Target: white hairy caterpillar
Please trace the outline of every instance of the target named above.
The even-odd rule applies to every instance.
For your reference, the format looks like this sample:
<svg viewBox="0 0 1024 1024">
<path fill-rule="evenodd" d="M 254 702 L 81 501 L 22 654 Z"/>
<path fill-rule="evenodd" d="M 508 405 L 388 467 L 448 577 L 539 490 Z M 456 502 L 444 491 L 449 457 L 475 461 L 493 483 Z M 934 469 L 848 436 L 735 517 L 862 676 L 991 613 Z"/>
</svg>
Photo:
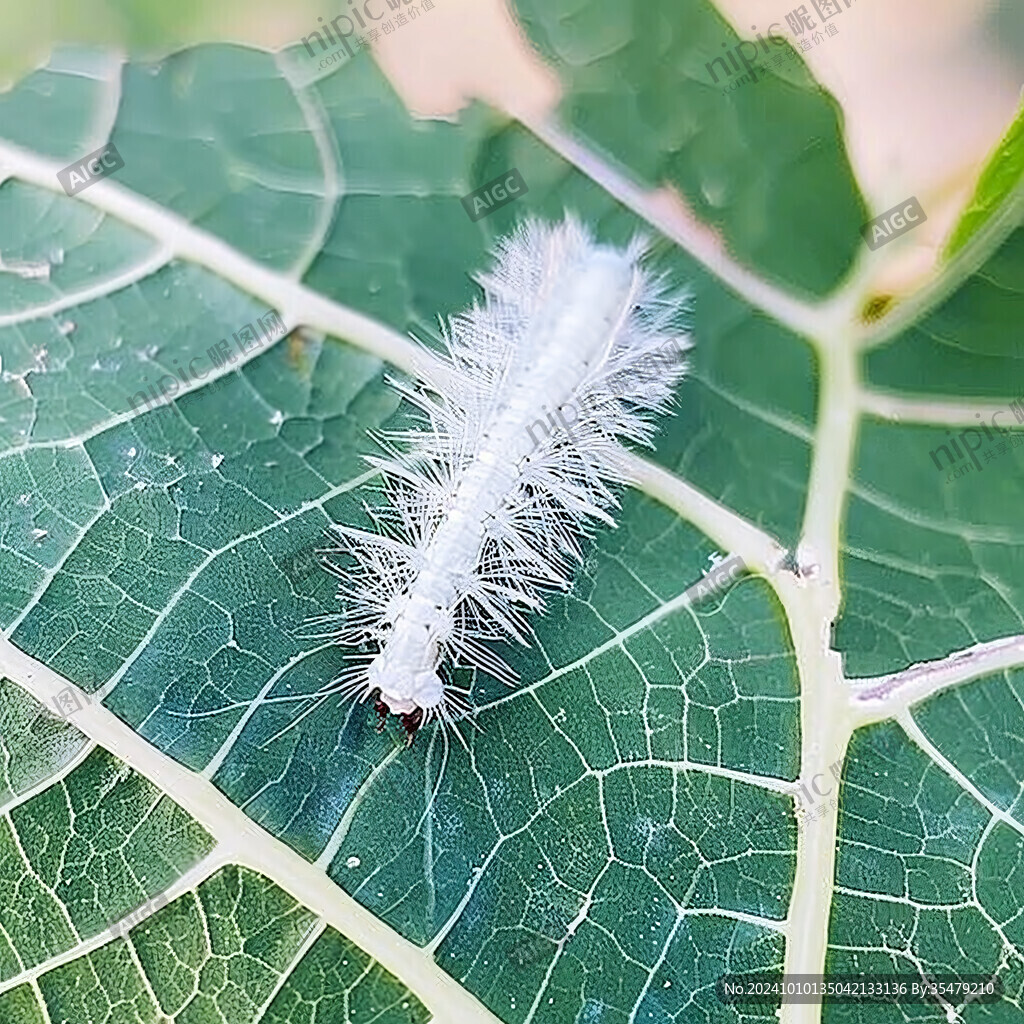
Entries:
<svg viewBox="0 0 1024 1024">
<path fill-rule="evenodd" d="M 530 220 L 496 244 L 494 268 L 476 278 L 485 300 L 441 325 L 448 373 L 441 394 L 422 385 L 391 382 L 424 417 L 423 429 L 390 432 L 379 439 L 386 455 L 366 458 L 380 473 L 388 504 L 367 509 L 374 532 L 336 523 L 337 553 L 354 556 L 355 569 L 326 560 L 325 567 L 340 579 L 341 614 L 323 616 L 331 641 L 373 652 L 348 655 L 353 664 L 331 683 L 329 691 L 364 700 L 373 694 L 382 725 L 388 712 L 398 716 L 411 741 L 417 729 L 432 718 L 450 726 L 455 713 L 469 710 L 465 692 L 445 684 L 439 674 L 447 666 L 473 667 L 512 685 L 516 674 L 484 643 L 513 640 L 528 645 L 532 635 L 526 613 L 544 611 L 544 590 L 568 590 L 582 557 L 581 543 L 598 522 L 614 526 L 615 486 L 628 481 L 620 461 L 619 439 L 650 446 L 657 415 L 667 412 L 686 365 L 688 296 L 669 291 L 663 278 L 640 266 L 645 244 L 638 238 L 622 249 L 596 243 L 589 231 L 570 215 L 556 226 Z"/>
</svg>

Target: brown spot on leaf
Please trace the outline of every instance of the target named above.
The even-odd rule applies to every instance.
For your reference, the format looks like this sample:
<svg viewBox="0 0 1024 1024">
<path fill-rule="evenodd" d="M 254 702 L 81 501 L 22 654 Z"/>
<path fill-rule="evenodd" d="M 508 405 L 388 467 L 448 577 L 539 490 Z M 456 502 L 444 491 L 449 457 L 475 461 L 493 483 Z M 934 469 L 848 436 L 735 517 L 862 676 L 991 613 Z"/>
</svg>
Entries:
<svg viewBox="0 0 1024 1024">
<path fill-rule="evenodd" d="M 860 318 L 863 323 L 873 323 L 881 319 L 890 309 L 894 303 L 894 296 L 889 294 L 881 294 L 870 297 L 862 308 Z"/>
</svg>

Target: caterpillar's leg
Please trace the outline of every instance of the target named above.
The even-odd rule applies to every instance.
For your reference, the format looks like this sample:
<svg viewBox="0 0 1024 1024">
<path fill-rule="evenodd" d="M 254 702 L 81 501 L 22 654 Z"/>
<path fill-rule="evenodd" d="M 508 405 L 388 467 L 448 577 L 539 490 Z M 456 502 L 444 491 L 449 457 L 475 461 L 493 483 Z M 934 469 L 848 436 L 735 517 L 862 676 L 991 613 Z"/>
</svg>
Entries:
<svg viewBox="0 0 1024 1024">
<path fill-rule="evenodd" d="M 376 731 L 378 734 L 382 733 L 385 727 L 386 720 L 390 710 L 380 697 L 380 691 L 378 691 L 374 701 L 374 709 L 377 715 L 377 720 Z"/>
<path fill-rule="evenodd" d="M 408 737 L 407 746 L 411 747 L 416 733 L 423 723 L 423 709 L 418 707 L 412 713 L 398 715 L 402 727 L 406 730 Z"/>
</svg>

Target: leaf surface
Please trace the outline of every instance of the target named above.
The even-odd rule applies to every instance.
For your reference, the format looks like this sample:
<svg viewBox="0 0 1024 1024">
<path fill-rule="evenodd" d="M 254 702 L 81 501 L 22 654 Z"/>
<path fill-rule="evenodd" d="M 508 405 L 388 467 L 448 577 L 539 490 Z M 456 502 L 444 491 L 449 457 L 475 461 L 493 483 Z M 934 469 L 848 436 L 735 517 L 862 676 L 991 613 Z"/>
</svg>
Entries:
<svg viewBox="0 0 1024 1024">
<path fill-rule="evenodd" d="M 844 149 L 841 109 L 800 64 L 729 95 L 711 87 L 706 66 L 739 39 L 707 3 L 625 5 L 610 19 L 591 4 L 520 2 L 522 23 L 567 90 L 557 117 L 539 129 L 475 104 L 454 123 L 412 119 L 366 54 L 318 77 L 294 73 L 298 55 L 211 44 L 124 68 L 98 52 L 65 50 L 0 98 L 0 666 L 0 1019 L 20 1024 L 66 1021 L 390 1022 L 478 1019 L 512 1022 L 776 1021 L 777 1007 L 724 1005 L 714 989 L 723 972 L 960 972 L 998 976 L 1001 1001 L 957 1008 L 969 1023 L 1015 1020 L 1024 983 L 1020 923 L 1024 566 L 1021 384 L 1021 229 L 1002 225 L 1014 193 L 964 243 L 933 301 L 908 297 L 880 325 L 864 324 L 859 225 L 869 216 Z M 402 421 L 391 377 L 430 366 L 406 336 L 437 344 L 437 317 L 469 304 L 492 241 L 529 213 L 555 219 L 568 207 L 614 243 L 653 229 L 656 259 L 695 295 L 697 349 L 675 413 L 623 499 L 616 529 L 598 532 L 570 595 L 551 599 L 533 648 L 504 651 L 523 682 L 516 690 L 475 679 L 476 724 L 464 749 L 425 729 L 410 750 L 363 705 L 316 699 L 347 653 L 308 635 L 309 618 L 336 609 L 335 587 L 315 558 L 330 522 L 363 523 L 372 484 L 367 433 Z M 126 166 L 72 199 L 58 189 L 56 169 L 112 139 Z M 530 185 L 527 196 L 474 224 L 459 198 L 514 165 Z M 669 212 L 659 219 L 642 197 L 660 185 L 677 190 L 721 246 L 692 240 Z M 897 1009 L 783 1006 L 782 1022 L 902 1020 Z M 742 556 L 747 574 L 702 601 L 689 597 L 719 553 Z M 618 188 L 612 168 L 628 170 L 640 192 Z M 914 1020 L 946 1020 L 942 1010 L 916 1006 Z M 947 450 L 951 430 L 979 462 Z M 285 329 L 259 328 L 277 310 Z"/>
</svg>

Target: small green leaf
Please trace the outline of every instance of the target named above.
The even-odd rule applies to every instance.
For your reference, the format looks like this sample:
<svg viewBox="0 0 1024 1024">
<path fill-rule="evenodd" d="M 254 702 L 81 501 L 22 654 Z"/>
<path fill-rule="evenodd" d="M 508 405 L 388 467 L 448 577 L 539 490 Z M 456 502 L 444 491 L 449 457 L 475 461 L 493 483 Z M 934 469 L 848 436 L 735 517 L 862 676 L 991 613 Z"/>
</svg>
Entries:
<svg viewBox="0 0 1024 1024">
<path fill-rule="evenodd" d="M 993 215 L 998 208 L 1017 188 L 1024 173 L 1024 104 L 993 153 L 980 175 L 972 197 L 947 241 L 943 256 L 948 260 L 967 243 Z"/>
</svg>

